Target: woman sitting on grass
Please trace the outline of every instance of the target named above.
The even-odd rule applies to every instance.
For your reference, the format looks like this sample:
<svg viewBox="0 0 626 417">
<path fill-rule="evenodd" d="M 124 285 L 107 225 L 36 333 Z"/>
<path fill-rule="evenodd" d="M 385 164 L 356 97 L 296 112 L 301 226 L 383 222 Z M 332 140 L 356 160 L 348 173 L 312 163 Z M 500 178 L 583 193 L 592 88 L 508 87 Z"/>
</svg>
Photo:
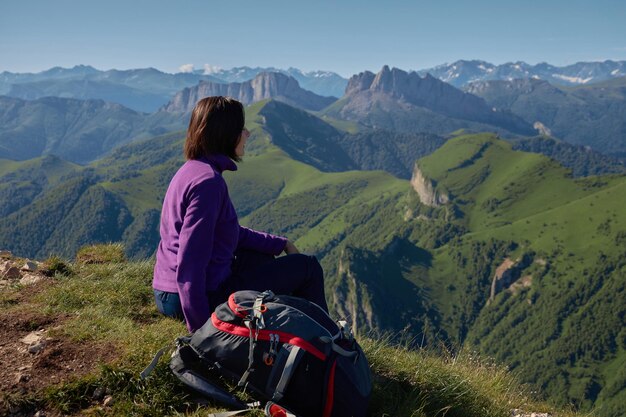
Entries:
<svg viewBox="0 0 626 417">
<path fill-rule="evenodd" d="M 194 332 L 207 321 L 215 307 L 227 300 L 232 292 L 246 289 L 262 291 L 269 289 L 278 294 L 289 294 L 308 299 L 327 311 L 324 290 L 322 269 L 315 257 L 300 254 L 294 244 L 285 238 L 253 230 L 240 226 L 222 174 L 224 170 L 236 171 L 250 133 L 244 126 L 245 118 L 242 104 L 234 99 L 217 96 L 205 98 L 199 101 L 193 111 L 187 134 L 184 151 L 187 160 L 171 180 L 163 204 L 160 226 L 161 240 L 157 249 L 153 285 L 157 307 L 160 312 L 168 316 L 185 320 L 189 331 Z M 273 258 L 284 251 L 288 256 Z"/>
</svg>

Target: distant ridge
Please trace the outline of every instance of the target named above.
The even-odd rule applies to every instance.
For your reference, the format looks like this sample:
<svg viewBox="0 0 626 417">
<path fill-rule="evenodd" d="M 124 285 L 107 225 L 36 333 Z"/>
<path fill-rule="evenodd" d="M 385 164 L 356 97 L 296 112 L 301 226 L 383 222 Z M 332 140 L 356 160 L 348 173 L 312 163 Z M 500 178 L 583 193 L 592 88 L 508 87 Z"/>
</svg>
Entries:
<svg viewBox="0 0 626 417">
<path fill-rule="evenodd" d="M 298 107 L 309 110 L 320 110 L 337 100 L 331 97 L 323 97 L 301 88 L 295 78 L 279 73 L 260 73 L 252 80 L 240 83 L 233 83 L 225 84 L 210 82 L 201 82 L 195 87 L 186 88 L 178 93 L 174 97 L 162 110 L 169 112 L 190 112 L 198 101 L 204 97 L 218 95 L 229 96 L 237 99 L 245 105 L 271 98 Z"/>
<path fill-rule="evenodd" d="M 329 71 L 303 71 L 299 69 L 291 67 L 285 70 L 273 67 L 254 67 L 242 66 L 229 69 L 215 68 L 210 68 L 207 70 L 198 70 L 193 73 L 209 75 L 217 78 L 226 83 L 239 82 L 244 82 L 252 79 L 262 72 L 276 72 L 281 73 L 296 79 L 302 88 L 323 96 L 328 96 L 341 97 L 344 93 L 348 80 L 333 72 Z"/>
<path fill-rule="evenodd" d="M 626 113 L 626 76 L 597 84 L 574 87 L 557 87 L 544 80 L 531 79 L 527 80 L 521 79 L 506 81 L 497 80 L 472 83 L 467 87 L 467 91 L 483 98 L 491 106 L 515 113 L 531 124 L 538 122 L 554 136 L 576 145 L 588 146 L 593 149 L 622 159 L 626 158 L 626 125 L 623 121 Z"/>
<path fill-rule="evenodd" d="M 183 129 L 186 123 L 177 115 L 165 113 L 146 114 L 137 112 L 121 105 L 100 100 L 84 100 L 56 97 L 45 97 L 30 101 L 0 95 L 0 158 L 23 160 L 53 154 L 71 162 L 83 164 L 101 157 L 117 146 L 139 139 L 160 135 L 166 132 Z"/>
<path fill-rule="evenodd" d="M 514 79 L 542 79 L 558 85 L 587 85 L 619 77 L 626 76 L 626 61 L 580 62 L 567 66 L 559 67 L 544 63 L 533 65 L 520 61 L 496 65 L 480 60 L 459 60 L 449 64 L 444 64 L 431 68 L 416 71 L 422 76 L 428 74 L 457 87 L 462 87 L 472 82 L 494 80 L 503 80 L 510 81 Z"/>
</svg>

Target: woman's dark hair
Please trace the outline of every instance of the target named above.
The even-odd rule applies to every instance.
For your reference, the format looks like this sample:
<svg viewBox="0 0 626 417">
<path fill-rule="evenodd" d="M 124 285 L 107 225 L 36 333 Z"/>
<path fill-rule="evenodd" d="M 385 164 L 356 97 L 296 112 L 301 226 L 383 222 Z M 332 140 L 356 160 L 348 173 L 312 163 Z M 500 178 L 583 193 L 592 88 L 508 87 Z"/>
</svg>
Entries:
<svg viewBox="0 0 626 417">
<path fill-rule="evenodd" d="M 223 154 L 235 161 L 240 161 L 240 158 L 236 155 L 235 150 L 245 125 L 245 119 L 243 105 L 238 101 L 229 97 L 214 96 L 201 99 L 196 105 L 192 113 L 187 133 L 184 149 L 185 156 L 188 160 L 195 159 L 214 154 Z"/>
</svg>

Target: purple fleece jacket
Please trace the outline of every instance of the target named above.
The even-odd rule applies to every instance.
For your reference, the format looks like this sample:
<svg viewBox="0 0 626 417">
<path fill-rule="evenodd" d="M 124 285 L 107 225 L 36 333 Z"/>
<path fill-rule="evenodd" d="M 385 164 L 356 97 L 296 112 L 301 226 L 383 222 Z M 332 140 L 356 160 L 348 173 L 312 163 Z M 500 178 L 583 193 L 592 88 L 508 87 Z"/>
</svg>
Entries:
<svg viewBox="0 0 626 417">
<path fill-rule="evenodd" d="M 224 155 L 213 155 L 199 160 L 189 160 L 180 168 L 171 181 L 164 199 L 160 225 L 160 241 L 156 254 L 153 284 L 154 289 L 179 294 L 188 329 L 192 332 L 199 328 L 209 319 L 211 310 L 206 292 L 214 290 L 231 275 L 231 264 L 236 248 L 250 249 L 279 256 L 286 244 L 287 239 L 239 226 L 237 215 L 229 196 L 227 186 L 222 176 L 224 170 L 236 171 L 237 167 L 231 159 Z"/>
</svg>

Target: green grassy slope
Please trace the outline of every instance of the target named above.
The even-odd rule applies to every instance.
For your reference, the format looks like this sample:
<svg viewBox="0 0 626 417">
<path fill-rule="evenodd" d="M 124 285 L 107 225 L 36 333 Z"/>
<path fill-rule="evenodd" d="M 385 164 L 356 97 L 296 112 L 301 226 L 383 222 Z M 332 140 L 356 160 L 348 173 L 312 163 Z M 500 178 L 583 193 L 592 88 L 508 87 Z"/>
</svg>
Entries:
<svg viewBox="0 0 626 417">
<path fill-rule="evenodd" d="M 215 404 L 198 405 L 168 369 L 166 353 L 148 379 L 140 380 L 139 373 L 150 361 L 157 350 L 173 343 L 174 339 L 186 333 L 183 323 L 162 316 L 156 312 L 150 286 L 153 264 L 147 261 L 125 262 L 119 246 L 85 248 L 80 252 L 95 254 L 90 263 L 79 262 L 65 264 L 64 272 L 45 279 L 32 287 L 16 285 L 0 288 L 0 301 L 4 307 L 0 314 L 0 330 L 15 322 L 17 317 L 28 317 L 28 323 L 18 327 L 19 337 L 33 329 L 45 325 L 47 342 L 39 357 L 53 357 L 55 365 L 81 365 L 81 374 L 56 371 L 57 380 L 39 384 L 39 389 L 15 390 L 0 393 L 0 414 L 32 415 L 39 411 L 47 415 L 156 416 L 202 416 L 212 412 L 225 411 Z M 512 409 L 522 409 L 528 412 L 548 412 L 565 417 L 575 417 L 576 413 L 560 410 L 540 402 L 503 367 L 468 352 L 443 356 L 426 349 L 415 350 L 384 341 L 360 337 L 361 342 L 372 370 L 374 386 L 368 416 L 406 416 L 509 417 Z M 60 352 L 73 352 L 72 348 L 91 352 L 106 352 L 105 363 L 92 360 L 73 362 Z M 99 391 L 112 396 L 112 403 L 104 407 Z M 256 409 L 248 414 L 259 417 L 263 413 Z M 38 372 L 55 371 L 48 368 L 36 368 Z"/>
<path fill-rule="evenodd" d="M 616 366 L 623 362 L 626 352 L 623 338 L 626 276 L 626 220 L 622 213 L 626 198 L 626 177 L 619 176 L 572 180 L 565 170 L 539 156 L 510 151 L 508 145 L 486 136 L 456 138 L 419 164 L 426 176 L 434 180 L 439 188 L 451 194 L 453 204 L 462 214 L 459 219 L 469 232 L 436 251 L 429 277 L 444 315 L 452 318 L 450 332 L 462 321 L 464 325 L 458 333 L 467 343 L 515 368 L 525 380 L 537 383 L 546 394 L 557 401 L 587 407 L 597 401 L 600 415 L 621 415 L 626 396 L 626 382 Z M 507 256 L 513 260 L 530 259 L 525 266 L 522 261 L 514 281 L 504 285 L 489 304 L 490 287 L 495 267 Z M 453 281 L 447 289 L 433 283 L 450 281 L 451 275 L 475 282 L 463 288 Z M 468 288 L 472 290 L 477 285 L 479 289 L 472 300 L 467 300 Z M 490 254 L 491 268 L 481 265 L 486 254 Z M 457 308 L 469 301 L 473 308 Z"/>
<path fill-rule="evenodd" d="M 0 216 L 6 216 L 27 205 L 40 196 L 44 190 L 56 186 L 69 175 L 80 170 L 80 166 L 64 161 L 56 156 L 46 156 L 23 162 L 7 160 L 0 160 Z"/>
</svg>

